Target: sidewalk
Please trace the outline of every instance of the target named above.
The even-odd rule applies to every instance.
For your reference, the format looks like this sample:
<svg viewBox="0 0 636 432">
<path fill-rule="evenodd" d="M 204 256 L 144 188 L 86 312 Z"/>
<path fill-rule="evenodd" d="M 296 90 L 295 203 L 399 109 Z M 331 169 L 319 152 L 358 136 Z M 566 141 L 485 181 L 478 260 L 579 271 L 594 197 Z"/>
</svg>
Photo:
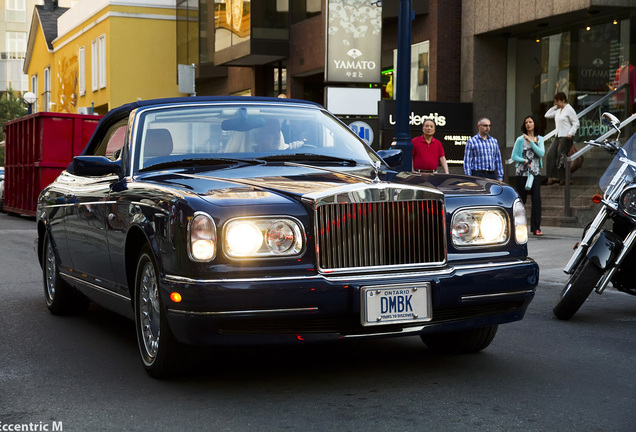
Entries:
<svg viewBox="0 0 636 432">
<path fill-rule="evenodd" d="M 583 228 L 574 228 L 542 226 L 543 236 L 538 237 L 530 234 L 528 242 L 528 250 L 529 256 L 535 260 L 539 265 L 540 269 L 540 281 L 562 284 L 567 280 L 567 275 L 562 271 L 572 254 L 574 245 L 581 240 L 583 232 Z"/>
</svg>

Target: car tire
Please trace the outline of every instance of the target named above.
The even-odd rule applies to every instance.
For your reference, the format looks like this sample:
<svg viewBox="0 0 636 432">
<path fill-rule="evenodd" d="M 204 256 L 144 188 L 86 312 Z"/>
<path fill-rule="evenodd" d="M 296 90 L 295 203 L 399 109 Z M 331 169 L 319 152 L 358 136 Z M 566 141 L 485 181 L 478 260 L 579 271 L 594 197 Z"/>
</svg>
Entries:
<svg viewBox="0 0 636 432">
<path fill-rule="evenodd" d="M 135 323 L 139 352 L 146 372 L 152 377 L 159 378 L 170 376 L 174 371 L 177 358 L 178 344 L 171 332 L 166 317 L 165 309 L 161 300 L 157 267 L 150 248 L 146 245 L 140 253 L 136 272 L 134 301 Z"/>
<path fill-rule="evenodd" d="M 59 261 L 54 247 L 50 238 L 47 234 L 44 239 L 42 263 L 44 291 L 46 304 L 50 312 L 56 315 L 63 315 L 78 314 L 83 312 L 88 308 L 89 300 L 63 280 L 59 274 L 58 263 Z"/>
<path fill-rule="evenodd" d="M 492 326 L 460 331 L 426 335 L 421 335 L 422 341 L 427 345 L 429 349 L 437 353 L 446 354 L 465 354 L 478 352 L 488 347 L 494 338 L 497 332 L 498 326 Z"/>
<path fill-rule="evenodd" d="M 568 320 L 573 317 L 586 300 L 603 274 L 602 270 L 591 262 L 585 257 L 583 262 L 581 262 L 569 279 L 561 292 L 560 296 L 553 308 L 553 312 L 556 317 L 561 320 Z"/>
</svg>

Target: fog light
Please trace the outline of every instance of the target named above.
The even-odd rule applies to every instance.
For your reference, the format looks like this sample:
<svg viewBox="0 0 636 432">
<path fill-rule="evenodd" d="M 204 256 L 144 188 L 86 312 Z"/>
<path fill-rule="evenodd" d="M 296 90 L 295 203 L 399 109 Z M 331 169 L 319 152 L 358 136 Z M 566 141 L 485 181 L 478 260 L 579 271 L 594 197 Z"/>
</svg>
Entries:
<svg viewBox="0 0 636 432">
<path fill-rule="evenodd" d="M 182 297 L 180 293 L 176 292 L 172 292 L 170 295 L 170 298 L 173 302 L 178 303 L 182 301 Z"/>
</svg>

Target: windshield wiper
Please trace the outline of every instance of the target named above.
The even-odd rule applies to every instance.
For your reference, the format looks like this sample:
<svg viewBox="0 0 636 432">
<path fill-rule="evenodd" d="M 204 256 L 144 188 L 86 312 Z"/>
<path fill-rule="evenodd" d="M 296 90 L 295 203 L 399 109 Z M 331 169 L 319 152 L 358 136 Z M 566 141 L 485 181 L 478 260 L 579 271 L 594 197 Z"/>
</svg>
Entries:
<svg viewBox="0 0 636 432">
<path fill-rule="evenodd" d="M 265 160 L 259 159 L 249 159 L 227 158 L 187 158 L 185 159 L 171 160 L 154 164 L 142 168 L 138 171 L 144 171 L 174 167 L 184 167 L 200 165 L 204 166 L 215 165 L 221 165 L 236 164 L 240 163 L 253 165 L 266 164 Z"/>
<path fill-rule="evenodd" d="M 342 158 L 333 156 L 308 153 L 299 153 L 295 154 L 285 154 L 262 157 L 261 160 L 267 162 L 291 162 L 312 164 L 321 163 L 334 164 L 332 163 L 343 164 L 349 166 L 355 166 L 359 163 L 352 159 Z"/>
</svg>

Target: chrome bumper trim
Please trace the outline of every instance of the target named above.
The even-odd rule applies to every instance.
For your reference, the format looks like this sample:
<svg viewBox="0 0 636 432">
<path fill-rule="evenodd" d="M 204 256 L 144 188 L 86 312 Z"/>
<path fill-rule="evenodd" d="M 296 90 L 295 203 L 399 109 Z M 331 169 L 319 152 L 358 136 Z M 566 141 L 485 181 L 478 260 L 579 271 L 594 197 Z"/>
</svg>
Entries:
<svg viewBox="0 0 636 432">
<path fill-rule="evenodd" d="M 350 338 L 358 338 L 372 336 L 385 336 L 398 335 L 402 335 L 421 332 L 426 326 L 418 326 L 416 327 L 411 327 L 403 328 L 399 331 L 395 331 L 380 333 L 357 334 L 349 335 L 343 335 L 343 338 L 347 339 Z"/>
<path fill-rule="evenodd" d="M 502 297 L 515 296 L 532 294 L 536 291 L 533 289 L 531 290 L 526 290 L 510 292 L 500 293 L 481 294 L 475 295 L 466 295 L 461 297 L 461 301 L 474 300 L 478 300 L 495 298 Z"/>
<path fill-rule="evenodd" d="M 172 309 L 168 309 L 169 312 L 181 315 L 198 316 L 228 316 L 249 314 L 256 315 L 264 314 L 285 313 L 312 312 L 318 311 L 318 307 L 307 307 L 305 308 L 295 308 L 277 309 L 255 310 L 220 311 L 188 311 Z"/>
<path fill-rule="evenodd" d="M 301 281 L 322 280 L 335 282 L 342 281 L 348 281 L 367 280 L 371 278 L 377 280 L 392 280 L 398 278 L 426 278 L 451 275 L 458 271 L 486 269 L 493 269 L 501 267 L 507 267 L 532 262 L 532 259 L 494 263 L 461 265 L 453 266 L 437 270 L 402 273 L 404 272 L 379 274 L 371 273 L 334 276 L 321 274 L 308 276 L 289 276 L 258 278 L 234 278 L 212 279 L 197 279 L 174 275 L 167 274 L 164 280 L 169 283 L 182 284 L 205 284 L 232 283 L 267 282 Z"/>
</svg>

